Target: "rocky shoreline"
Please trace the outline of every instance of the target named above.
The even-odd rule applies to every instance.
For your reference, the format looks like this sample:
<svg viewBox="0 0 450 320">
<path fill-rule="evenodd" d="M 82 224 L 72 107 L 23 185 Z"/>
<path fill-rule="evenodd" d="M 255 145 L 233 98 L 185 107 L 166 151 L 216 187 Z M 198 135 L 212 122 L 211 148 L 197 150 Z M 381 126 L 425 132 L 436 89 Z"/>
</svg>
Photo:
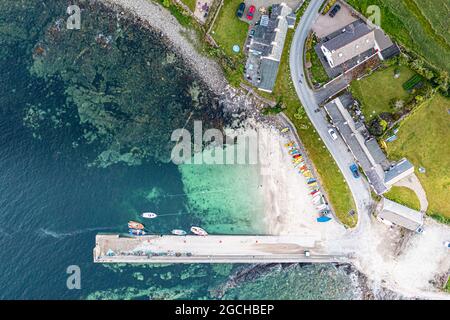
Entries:
<svg viewBox="0 0 450 320">
<path fill-rule="evenodd" d="M 180 25 L 174 16 L 167 10 L 161 6 L 151 1 L 145 0 L 97 0 L 104 4 L 114 11 L 118 13 L 118 19 L 121 16 L 130 17 L 139 22 L 144 26 L 158 32 L 167 39 L 169 43 L 173 45 L 173 50 L 177 52 L 183 57 L 189 68 L 197 72 L 201 79 L 217 94 L 222 94 L 226 88 L 227 84 L 220 66 L 213 60 L 199 53 L 193 44 L 191 40 L 195 41 L 197 36 L 193 30 L 189 30 Z"/>
</svg>

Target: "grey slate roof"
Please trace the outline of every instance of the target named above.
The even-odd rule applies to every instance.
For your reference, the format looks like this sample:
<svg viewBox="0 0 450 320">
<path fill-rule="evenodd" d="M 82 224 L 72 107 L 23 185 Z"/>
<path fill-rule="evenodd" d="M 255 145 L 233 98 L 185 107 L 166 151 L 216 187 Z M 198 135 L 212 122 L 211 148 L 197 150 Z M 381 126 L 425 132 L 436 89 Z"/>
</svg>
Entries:
<svg viewBox="0 0 450 320">
<path fill-rule="evenodd" d="M 383 166 L 388 162 L 386 156 L 382 150 L 381 149 L 376 139 L 373 138 L 365 141 L 365 144 L 371 155 L 375 161 L 377 163 Z"/>
<path fill-rule="evenodd" d="M 324 43 L 324 46 L 330 51 L 339 49 L 373 31 L 365 24 L 361 23 L 360 24 L 350 25 L 345 28 L 346 31 L 341 33 L 334 38 Z"/>
<path fill-rule="evenodd" d="M 405 158 L 400 161 L 396 163 L 394 167 L 389 170 L 385 172 L 385 183 L 388 183 L 394 180 L 398 177 L 402 175 L 404 173 L 411 170 L 412 169 L 414 169 L 414 165 Z"/>
<path fill-rule="evenodd" d="M 279 63 L 280 62 L 269 59 L 263 59 L 262 58 L 260 67 L 261 77 L 261 81 L 258 87 L 263 90 L 270 91 L 272 91 L 276 81 L 278 68 L 279 67 Z"/>
<path fill-rule="evenodd" d="M 410 230 L 415 231 L 419 227 L 423 225 L 423 215 L 421 212 L 414 210 L 390 200 L 383 198 L 381 210 L 378 216 L 395 224 L 406 228 Z"/>
<path fill-rule="evenodd" d="M 323 47 L 327 49 L 330 53 L 335 67 L 340 65 L 351 59 L 371 50 L 374 50 L 375 46 L 375 34 L 373 29 L 371 29 L 365 24 L 351 24 L 346 27 L 344 32 L 342 32 L 334 38 L 322 44 Z"/>
<path fill-rule="evenodd" d="M 375 192 L 380 195 L 387 191 L 387 187 L 384 183 L 383 178 L 372 164 L 366 153 L 364 151 L 360 142 L 356 137 L 354 132 L 350 126 L 347 120 L 333 101 L 331 101 L 325 105 L 325 109 L 347 145 L 357 159 L 359 164 L 363 170 Z"/>
<path fill-rule="evenodd" d="M 263 90 L 272 91 L 274 85 L 276 80 L 277 72 L 283 49 L 286 35 L 292 16 L 288 22 L 288 16 L 292 13 L 292 9 L 284 3 L 273 5 L 270 16 L 262 16 L 260 22 L 254 28 L 255 32 L 249 44 L 248 49 L 249 54 L 247 59 L 246 68 L 246 77 L 255 86 Z"/>
</svg>

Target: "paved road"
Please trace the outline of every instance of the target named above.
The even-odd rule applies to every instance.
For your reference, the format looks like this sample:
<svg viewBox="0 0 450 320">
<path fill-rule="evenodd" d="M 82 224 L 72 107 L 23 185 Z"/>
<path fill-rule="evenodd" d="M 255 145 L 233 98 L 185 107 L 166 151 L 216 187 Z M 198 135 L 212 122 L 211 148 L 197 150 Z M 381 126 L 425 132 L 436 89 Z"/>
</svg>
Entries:
<svg viewBox="0 0 450 320">
<path fill-rule="evenodd" d="M 291 76 L 298 96 L 306 110 L 307 114 L 311 120 L 317 131 L 340 168 L 351 191 L 357 207 L 358 219 L 357 227 L 349 234 L 353 238 L 362 232 L 367 228 L 370 228 L 370 215 L 368 207 L 371 203 L 370 187 L 364 179 L 354 179 L 348 167 L 354 162 L 353 157 L 340 137 L 337 141 L 333 141 L 328 132 L 330 126 L 323 111 L 319 112 L 315 112 L 319 103 L 323 97 L 323 93 L 318 94 L 312 91 L 306 83 L 303 59 L 304 44 L 312 25 L 319 14 L 318 11 L 323 0 L 312 0 L 305 12 L 295 32 L 290 51 L 290 62 Z"/>
</svg>

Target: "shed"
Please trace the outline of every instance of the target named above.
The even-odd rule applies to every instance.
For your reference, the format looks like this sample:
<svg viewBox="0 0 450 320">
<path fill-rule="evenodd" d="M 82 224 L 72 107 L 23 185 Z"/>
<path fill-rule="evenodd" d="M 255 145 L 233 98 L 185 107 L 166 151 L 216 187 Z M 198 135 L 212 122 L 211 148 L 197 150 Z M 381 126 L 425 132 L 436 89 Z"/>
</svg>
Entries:
<svg viewBox="0 0 450 320">
<path fill-rule="evenodd" d="M 378 218 L 389 221 L 394 224 L 405 228 L 413 231 L 417 231 L 423 224 L 423 214 L 420 212 L 399 204 L 386 198 L 382 198 L 381 203 L 381 207 L 378 214 Z"/>
</svg>

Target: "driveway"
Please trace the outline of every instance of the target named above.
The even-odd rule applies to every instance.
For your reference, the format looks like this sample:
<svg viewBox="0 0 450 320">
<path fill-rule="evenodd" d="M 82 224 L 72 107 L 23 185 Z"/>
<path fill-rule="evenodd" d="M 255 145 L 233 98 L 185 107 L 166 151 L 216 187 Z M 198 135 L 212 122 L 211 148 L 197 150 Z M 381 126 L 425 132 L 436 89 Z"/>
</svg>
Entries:
<svg viewBox="0 0 450 320">
<path fill-rule="evenodd" d="M 320 14 L 311 29 L 316 33 L 316 34 L 320 39 L 326 36 L 343 28 L 353 22 L 357 20 L 357 18 L 353 16 L 350 10 L 345 6 L 341 4 L 341 9 L 333 19 L 328 14 L 324 15 Z"/>
</svg>

